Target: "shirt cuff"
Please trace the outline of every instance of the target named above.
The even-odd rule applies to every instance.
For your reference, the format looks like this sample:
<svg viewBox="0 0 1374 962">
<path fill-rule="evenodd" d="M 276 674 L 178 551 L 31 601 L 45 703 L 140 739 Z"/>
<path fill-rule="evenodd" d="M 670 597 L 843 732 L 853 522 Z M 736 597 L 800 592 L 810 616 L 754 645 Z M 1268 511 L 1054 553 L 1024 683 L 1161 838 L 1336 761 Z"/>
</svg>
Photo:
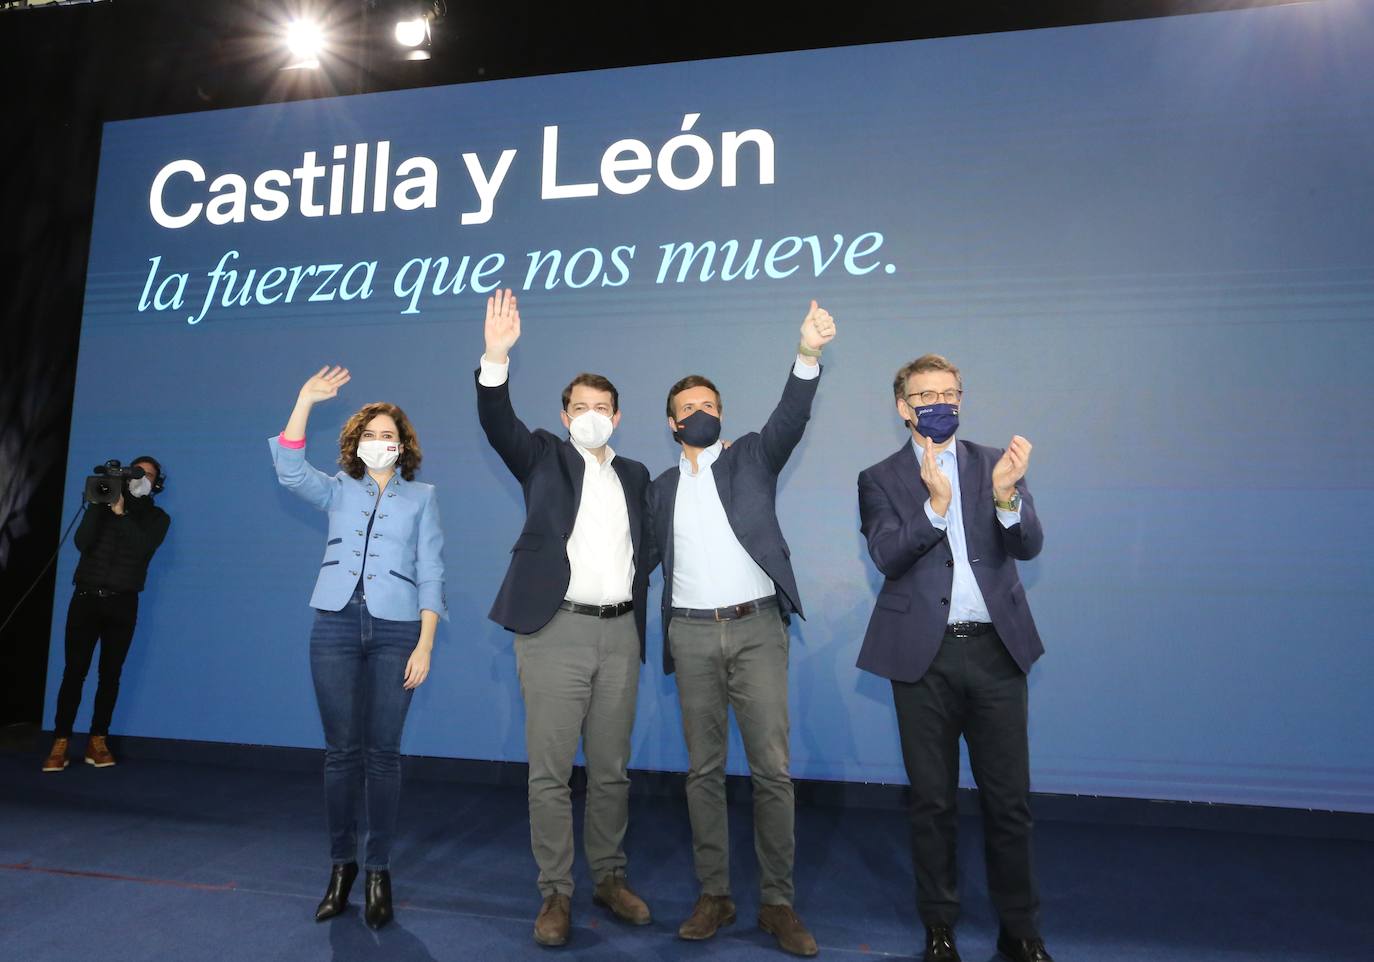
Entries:
<svg viewBox="0 0 1374 962">
<path fill-rule="evenodd" d="M 996 511 L 997 518 L 1003 527 L 1008 529 L 1020 523 L 1021 516 L 1019 511 L 1010 511 L 998 508 Z"/>
<path fill-rule="evenodd" d="M 804 361 L 802 355 L 798 354 L 795 361 L 793 371 L 794 376 L 804 380 L 810 380 L 819 377 L 820 369 L 819 358 L 816 358 L 817 363 L 813 364 L 809 364 Z"/>
<path fill-rule="evenodd" d="M 483 355 L 480 360 L 480 369 L 478 381 L 481 386 L 488 387 L 497 387 L 505 384 L 508 378 L 509 361 L 500 364 L 490 361 Z"/>
<path fill-rule="evenodd" d="M 947 518 L 939 515 L 934 512 L 930 499 L 928 498 L 924 506 L 926 515 L 932 526 L 941 531 L 947 530 L 948 524 Z"/>
<path fill-rule="evenodd" d="M 292 450 L 299 450 L 306 448 L 306 438 L 294 440 L 285 439 L 284 430 L 277 438 L 278 443 L 281 447 Z"/>
</svg>

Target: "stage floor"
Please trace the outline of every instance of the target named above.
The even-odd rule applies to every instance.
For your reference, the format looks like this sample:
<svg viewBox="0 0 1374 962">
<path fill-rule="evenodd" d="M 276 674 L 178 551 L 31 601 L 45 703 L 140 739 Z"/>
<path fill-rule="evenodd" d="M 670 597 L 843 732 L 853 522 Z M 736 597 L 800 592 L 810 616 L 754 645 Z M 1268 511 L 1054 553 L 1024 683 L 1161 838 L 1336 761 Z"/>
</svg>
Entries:
<svg viewBox="0 0 1374 962">
<path fill-rule="evenodd" d="M 748 807 L 732 807 L 733 871 L 739 921 L 708 943 L 679 942 L 674 933 L 696 897 L 685 803 L 678 797 L 635 796 L 627 845 L 632 886 L 649 902 L 656 921 L 640 929 L 619 924 L 591 904 L 591 885 L 580 850 L 571 943 L 562 950 L 541 949 L 530 938 L 539 903 L 522 789 L 411 778 L 404 791 L 401 827 L 392 866 L 397 922 L 375 934 L 360 917 L 361 880 L 346 914 L 320 925 L 311 918 L 329 872 L 320 774 L 138 759 L 101 771 L 74 762 L 65 773 L 43 774 L 36 753 L 0 753 L 0 956 L 24 962 L 254 960 L 493 960 L 538 958 L 772 960 L 786 958 L 756 926 L 757 884 Z M 1364 960 L 1374 954 L 1374 903 L 1370 900 L 1374 842 L 1041 820 L 1036 836 L 1045 941 L 1059 962 L 1220 962 L 1224 960 Z M 800 807 L 797 816 L 797 909 L 829 958 L 920 958 L 922 931 L 913 910 L 913 885 L 904 817 L 895 810 Z M 965 912 L 957 931 L 965 960 L 995 960 L 996 926 L 986 894 L 978 819 L 965 817 L 960 827 Z"/>
</svg>

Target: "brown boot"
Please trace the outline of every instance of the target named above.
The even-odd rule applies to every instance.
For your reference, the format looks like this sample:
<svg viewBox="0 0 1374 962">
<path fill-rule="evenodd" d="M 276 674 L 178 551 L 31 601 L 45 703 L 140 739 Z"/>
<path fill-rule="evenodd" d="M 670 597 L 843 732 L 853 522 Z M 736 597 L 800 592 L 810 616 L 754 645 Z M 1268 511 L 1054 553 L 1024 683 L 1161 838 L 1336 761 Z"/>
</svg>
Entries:
<svg viewBox="0 0 1374 962">
<path fill-rule="evenodd" d="M 593 896 L 593 903 L 609 909 L 617 918 L 635 925 L 648 925 L 651 921 L 651 914 L 647 905 L 642 899 L 629 889 L 623 876 L 609 875 L 596 884 Z"/>
<path fill-rule="evenodd" d="M 85 764 L 100 768 L 115 766 L 116 762 L 107 745 L 105 736 L 97 735 L 89 735 L 85 753 Z"/>
<path fill-rule="evenodd" d="M 730 896 L 722 896 L 702 894 L 698 899 L 690 916 L 679 926 L 678 937 L 688 940 L 704 940 L 713 937 L 719 928 L 733 923 L 736 918 L 735 906 Z"/>
<path fill-rule="evenodd" d="M 570 896 L 555 894 L 545 898 L 534 925 L 534 940 L 542 946 L 561 946 L 568 942 L 570 930 Z"/>
<path fill-rule="evenodd" d="M 818 954 L 817 943 L 790 906 L 779 904 L 761 906 L 759 913 L 759 924 L 762 929 L 775 937 L 780 948 L 784 951 L 794 955 L 810 957 Z"/>
<path fill-rule="evenodd" d="M 69 765 L 68 752 L 69 739 L 64 737 L 57 737 L 54 742 L 42 768 L 42 772 L 61 772 Z"/>
</svg>

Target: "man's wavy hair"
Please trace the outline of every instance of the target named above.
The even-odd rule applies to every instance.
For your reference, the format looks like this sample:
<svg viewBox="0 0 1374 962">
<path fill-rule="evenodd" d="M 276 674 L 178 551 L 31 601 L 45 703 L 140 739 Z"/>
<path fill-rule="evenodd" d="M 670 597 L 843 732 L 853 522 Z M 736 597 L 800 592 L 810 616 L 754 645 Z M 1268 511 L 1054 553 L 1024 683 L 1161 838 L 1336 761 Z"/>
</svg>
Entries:
<svg viewBox="0 0 1374 962">
<path fill-rule="evenodd" d="M 364 406 L 347 420 L 339 437 L 340 450 L 339 463 L 348 475 L 360 480 L 366 472 L 366 466 L 357 453 L 362 434 L 368 423 L 379 415 L 389 415 L 396 424 L 400 443 L 404 446 L 396 465 L 405 481 L 413 480 L 422 460 L 422 451 L 413 427 L 403 410 L 396 405 L 384 402 L 374 402 Z"/>
</svg>

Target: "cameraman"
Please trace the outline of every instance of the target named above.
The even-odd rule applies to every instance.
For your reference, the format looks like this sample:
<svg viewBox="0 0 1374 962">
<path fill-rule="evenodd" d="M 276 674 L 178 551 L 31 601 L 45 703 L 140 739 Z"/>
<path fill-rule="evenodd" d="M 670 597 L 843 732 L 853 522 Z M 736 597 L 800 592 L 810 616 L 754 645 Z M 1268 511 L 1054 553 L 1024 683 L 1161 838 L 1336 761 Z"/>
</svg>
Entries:
<svg viewBox="0 0 1374 962">
<path fill-rule="evenodd" d="M 167 513 L 153 504 L 153 493 L 162 491 L 163 475 L 159 461 L 144 455 L 131 463 L 144 471 L 144 477 L 120 480 L 121 494 L 112 505 L 89 504 L 73 539 L 81 555 L 73 580 L 76 587 L 68 609 L 65 643 L 65 668 L 56 706 L 55 740 L 42 771 L 57 772 L 67 768 L 69 739 L 96 644 L 100 642 L 99 680 L 84 761 L 100 769 L 116 764 L 105 742 L 118 691 L 120 674 L 131 643 L 137 616 L 138 594 L 144 587 L 148 564 L 165 537 L 171 521 Z"/>
</svg>

